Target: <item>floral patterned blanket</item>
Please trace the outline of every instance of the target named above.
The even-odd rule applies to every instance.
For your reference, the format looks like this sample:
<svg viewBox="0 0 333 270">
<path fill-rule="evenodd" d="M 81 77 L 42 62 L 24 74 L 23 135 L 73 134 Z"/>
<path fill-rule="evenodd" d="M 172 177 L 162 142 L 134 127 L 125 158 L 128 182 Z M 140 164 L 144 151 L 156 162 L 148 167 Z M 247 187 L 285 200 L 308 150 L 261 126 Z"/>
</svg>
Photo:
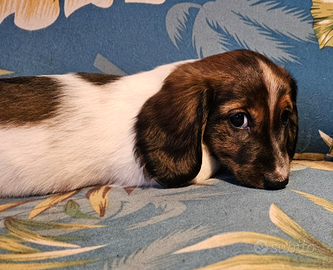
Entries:
<svg viewBox="0 0 333 270">
<path fill-rule="evenodd" d="M 333 268 L 332 222 L 333 218 L 333 196 L 332 189 L 333 167 L 331 162 L 293 161 L 290 183 L 284 190 L 271 191 L 252 189 L 237 185 L 231 176 L 226 173 L 219 175 L 203 184 L 177 189 L 158 189 L 126 188 L 115 186 L 105 186 L 91 187 L 62 194 L 25 198 L 4 199 L 0 201 L 1 226 L 0 239 L 0 269 L 59 269 L 67 267 L 71 269 L 238 269 L 281 269 L 286 266 L 290 269 L 304 269 Z"/>
<path fill-rule="evenodd" d="M 283 190 L 272 191 L 252 189 L 237 185 L 230 175 L 222 174 L 204 184 L 177 189 L 147 189 L 110 186 L 91 187 L 67 193 L 36 197 L 0 199 L 0 269 L 128 269 L 189 269 L 333 269 L 333 194 L 332 190 L 333 162 L 298 161 L 294 161 L 289 185 Z M 148 0 L 127 0 L 123 1 L 103 0 L 7 0 L 0 0 L 0 77 L 60 74 L 71 72 L 98 72 L 125 75 L 152 69 L 159 65 L 187 59 L 195 59 L 236 49 L 249 49 L 262 53 L 291 72 L 298 83 L 298 104 L 300 124 L 297 152 L 326 152 L 329 145 L 329 157 L 333 160 L 333 120 L 332 114 L 333 85 L 333 1 L 323 0 Z"/>
</svg>

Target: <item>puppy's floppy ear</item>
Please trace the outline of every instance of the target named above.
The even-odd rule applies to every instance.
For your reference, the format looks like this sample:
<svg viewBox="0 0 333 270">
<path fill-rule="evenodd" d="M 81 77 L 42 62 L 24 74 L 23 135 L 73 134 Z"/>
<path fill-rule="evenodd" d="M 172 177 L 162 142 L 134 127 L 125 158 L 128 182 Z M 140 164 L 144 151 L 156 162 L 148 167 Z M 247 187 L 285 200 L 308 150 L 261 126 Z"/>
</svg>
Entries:
<svg viewBox="0 0 333 270">
<path fill-rule="evenodd" d="M 203 75 L 191 70 L 191 65 L 185 65 L 179 67 L 167 77 L 160 91 L 153 96 L 145 103 L 137 117 L 135 128 L 136 135 L 135 148 L 135 154 L 144 170 L 145 175 L 149 178 L 153 178 L 161 185 L 167 187 L 177 187 L 187 185 L 197 175 L 200 170 L 202 161 L 202 139 L 210 107 L 213 100 L 213 91 L 209 86 L 208 80 L 203 79 Z"/>
<path fill-rule="evenodd" d="M 287 149 L 288 154 L 290 158 L 290 160 L 292 159 L 295 153 L 298 135 L 298 114 L 296 102 L 297 94 L 297 86 L 296 82 L 292 77 L 291 79 L 290 85 L 291 89 L 291 97 L 293 105 L 293 111 L 289 119 L 289 128 L 288 132 Z"/>
</svg>

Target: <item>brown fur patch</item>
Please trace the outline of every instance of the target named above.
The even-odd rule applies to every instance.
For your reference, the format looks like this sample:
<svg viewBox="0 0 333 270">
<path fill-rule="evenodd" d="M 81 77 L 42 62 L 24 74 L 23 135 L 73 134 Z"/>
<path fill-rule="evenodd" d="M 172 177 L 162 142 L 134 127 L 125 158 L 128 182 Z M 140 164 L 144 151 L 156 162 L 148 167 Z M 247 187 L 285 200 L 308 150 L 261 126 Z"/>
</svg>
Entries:
<svg viewBox="0 0 333 270">
<path fill-rule="evenodd" d="M 204 81 L 200 81 L 196 84 L 192 84 L 186 73 L 191 71 L 184 68 L 176 71 L 166 79 L 161 90 L 146 102 L 137 117 L 137 121 L 135 125 L 136 136 L 135 153 L 148 177 L 156 179 L 162 186 L 172 187 L 183 186 L 187 184 L 197 175 L 201 168 L 202 152 L 201 146 L 204 129 L 208 114 L 208 110 L 212 99 L 212 93 Z"/>
<path fill-rule="evenodd" d="M 123 76 L 117 75 L 107 74 L 89 73 L 77 73 L 78 76 L 86 81 L 95 85 L 104 85 L 115 81 L 121 78 Z"/>
<path fill-rule="evenodd" d="M 56 115 L 58 104 L 59 106 L 59 97 L 61 92 L 59 83 L 49 77 L 18 77 L 16 78 L 0 79 L 0 124 L 4 125 L 8 124 L 15 125 L 22 125 L 30 123 L 36 123 L 46 119 L 51 118 Z"/>
</svg>

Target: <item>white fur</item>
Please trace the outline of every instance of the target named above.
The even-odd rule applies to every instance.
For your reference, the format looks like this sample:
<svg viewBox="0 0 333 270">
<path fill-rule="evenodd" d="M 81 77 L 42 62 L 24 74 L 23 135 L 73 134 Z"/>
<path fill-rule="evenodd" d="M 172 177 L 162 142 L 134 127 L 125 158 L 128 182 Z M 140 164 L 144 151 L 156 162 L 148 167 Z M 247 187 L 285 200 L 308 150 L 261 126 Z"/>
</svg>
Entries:
<svg viewBox="0 0 333 270">
<path fill-rule="evenodd" d="M 289 166 L 290 161 L 287 152 L 283 156 L 279 148 L 279 138 L 277 138 L 273 131 L 273 127 L 271 126 L 270 133 L 271 137 L 273 150 L 273 154 L 277 160 L 275 167 L 276 166 L 274 173 L 266 174 L 266 177 L 274 179 L 277 181 L 281 181 L 285 180 L 288 176 L 290 172 L 290 164 Z M 278 92 L 278 88 L 282 86 L 277 77 L 277 76 L 264 62 L 260 61 L 259 63 L 261 68 L 263 71 L 263 76 L 265 83 L 269 90 L 269 98 L 270 120 L 271 125 L 273 124 L 273 118 L 275 115 L 275 109 L 278 104 L 278 96 L 276 93 Z"/>
<path fill-rule="evenodd" d="M 201 168 L 198 174 L 192 181 L 192 183 L 199 183 L 204 181 L 208 179 L 217 172 L 221 165 L 220 164 L 210 153 L 206 145 L 204 144 L 202 144 L 202 153 L 203 151 L 202 163 Z"/>
<path fill-rule="evenodd" d="M 96 86 L 73 74 L 48 76 L 62 83 L 62 92 L 60 114 L 54 118 L 45 120 L 39 125 L 27 125 L 0 129 L 0 196 L 22 196 L 67 191 L 86 186 L 100 184 L 115 184 L 125 186 L 146 186 L 157 185 L 154 180 L 147 180 L 133 154 L 134 142 L 133 126 L 135 118 L 146 100 L 156 93 L 161 87 L 164 80 L 180 62 L 162 66 L 150 71 L 124 77 L 114 82 L 100 86 Z M 203 153 L 204 166 L 196 178 L 195 182 L 209 178 L 217 166 L 211 164 L 213 160 L 209 156 L 205 147 Z"/>
</svg>

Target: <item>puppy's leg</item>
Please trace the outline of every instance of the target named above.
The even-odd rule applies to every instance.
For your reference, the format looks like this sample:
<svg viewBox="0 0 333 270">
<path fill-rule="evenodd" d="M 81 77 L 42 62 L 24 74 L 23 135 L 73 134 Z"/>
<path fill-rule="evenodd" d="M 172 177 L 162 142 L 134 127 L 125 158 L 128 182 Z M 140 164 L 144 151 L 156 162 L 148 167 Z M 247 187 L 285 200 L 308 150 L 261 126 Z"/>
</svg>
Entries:
<svg viewBox="0 0 333 270">
<path fill-rule="evenodd" d="M 203 181 L 207 180 L 218 171 L 220 167 L 220 163 L 211 155 L 206 145 L 202 143 L 202 152 L 203 154 L 202 159 L 202 163 L 201 168 L 198 174 L 191 182 L 191 184 L 200 183 L 205 182 Z"/>
</svg>

